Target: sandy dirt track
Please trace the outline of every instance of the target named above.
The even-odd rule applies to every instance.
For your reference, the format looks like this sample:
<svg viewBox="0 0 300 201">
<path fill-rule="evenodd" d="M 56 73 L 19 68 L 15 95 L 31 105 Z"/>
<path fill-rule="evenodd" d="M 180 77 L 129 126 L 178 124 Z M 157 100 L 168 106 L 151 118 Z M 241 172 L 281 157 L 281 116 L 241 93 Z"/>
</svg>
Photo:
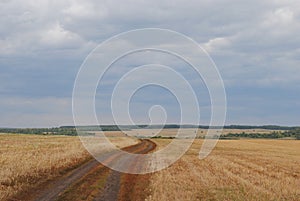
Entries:
<svg viewBox="0 0 300 201">
<path fill-rule="evenodd" d="M 98 200 L 102 201 L 103 200 L 107 201 L 124 200 L 119 196 L 119 192 L 121 188 L 121 178 L 123 174 L 119 172 L 111 170 L 108 168 L 100 164 L 97 160 L 94 159 L 67 173 L 63 176 L 40 186 L 38 189 L 32 189 L 32 191 L 26 193 L 26 195 L 21 195 L 13 200 L 43 201 L 66 200 L 85 200 L 81 192 L 80 197 L 78 195 L 78 199 L 73 197 L 69 198 L 71 194 L 76 194 L 78 185 L 85 182 L 85 178 L 88 178 L 90 174 L 95 174 L 96 170 L 100 174 L 105 174 L 105 182 L 102 188 L 99 188 L 97 193 L 92 196 L 92 199 L 87 195 L 86 200 Z M 155 149 L 156 145 L 155 143 L 149 140 L 142 140 L 138 144 L 123 148 L 122 150 L 132 153 L 139 154 L 145 154 Z M 132 175 L 132 179 L 136 177 L 136 175 Z M 114 158 L 113 153 L 110 157 Z M 89 186 L 88 182 L 85 186 Z"/>
</svg>

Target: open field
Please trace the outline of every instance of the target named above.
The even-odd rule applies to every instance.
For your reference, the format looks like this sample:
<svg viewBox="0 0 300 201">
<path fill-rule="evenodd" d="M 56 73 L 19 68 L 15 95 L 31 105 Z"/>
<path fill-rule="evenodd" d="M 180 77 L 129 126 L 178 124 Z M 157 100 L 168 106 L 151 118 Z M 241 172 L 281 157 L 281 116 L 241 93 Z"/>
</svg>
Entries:
<svg viewBox="0 0 300 201">
<path fill-rule="evenodd" d="M 220 140 L 212 153 L 205 160 L 198 160 L 198 154 L 203 140 L 196 140 L 187 153 L 179 160 L 170 167 L 162 171 L 152 174 L 150 181 L 150 189 L 151 195 L 146 199 L 149 201 L 172 200 L 184 201 L 201 200 L 296 200 L 300 200 L 300 141 L 292 140 Z M 172 140 L 162 139 L 152 140 L 157 143 L 160 148 L 167 144 Z"/>
<path fill-rule="evenodd" d="M 198 156 L 203 140 L 197 139 L 186 154 L 169 168 L 155 173 L 143 175 L 126 175 L 118 176 L 118 181 L 110 182 L 109 176 L 111 171 L 105 169 L 100 165 L 85 173 L 82 173 L 83 177 L 75 181 L 76 183 L 68 188 L 68 191 L 62 194 L 62 200 L 81 200 L 85 197 L 92 200 L 93 196 L 98 194 L 98 186 L 114 186 L 120 183 L 119 200 L 145 200 L 151 201 L 170 200 L 295 200 L 300 200 L 300 140 L 265 140 L 261 139 L 225 140 L 220 140 L 211 154 L 205 160 L 199 160 Z M 77 137 L 56 136 L 0 134 L 0 165 L 0 200 L 6 200 L 20 192 L 33 188 L 49 180 L 63 178 L 70 174 L 65 174 L 82 165 L 91 158 Z M 125 137 L 119 132 L 106 132 L 110 140 L 118 147 L 125 147 L 137 143 L 138 139 Z M 158 145 L 157 149 L 164 148 L 172 139 L 151 139 Z M 165 129 L 161 134 L 168 134 L 175 131 L 171 129 Z M 78 192 L 76 194 L 69 192 Z"/>
<path fill-rule="evenodd" d="M 77 137 L 55 136 L 29 135 L 0 134 L 0 200 L 5 200 L 10 197 L 15 195 L 19 192 L 26 190 L 46 181 L 62 175 L 71 169 L 73 169 L 91 158 L 88 152 L 86 151 Z M 109 139 L 117 146 L 122 147 L 128 146 L 137 142 L 135 139 L 122 137 L 113 137 Z"/>
<path fill-rule="evenodd" d="M 152 136 L 156 134 L 156 136 L 169 137 L 175 137 L 177 134 L 178 129 L 177 128 L 175 129 L 162 129 L 161 131 L 158 129 L 136 129 L 129 131 L 127 131 L 129 135 L 134 136 Z M 253 133 L 266 134 L 270 134 L 275 131 L 276 132 L 278 132 L 278 130 L 260 129 L 223 129 L 223 131 L 219 134 L 226 135 L 232 133 L 236 134 L 244 132 L 247 133 L 251 134 Z M 208 129 L 198 129 L 197 136 L 198 137 L 204 137 L 207 133 Z M 194 130 L 192 129 L 186 128 L 183 130 Z"/>
</svg>

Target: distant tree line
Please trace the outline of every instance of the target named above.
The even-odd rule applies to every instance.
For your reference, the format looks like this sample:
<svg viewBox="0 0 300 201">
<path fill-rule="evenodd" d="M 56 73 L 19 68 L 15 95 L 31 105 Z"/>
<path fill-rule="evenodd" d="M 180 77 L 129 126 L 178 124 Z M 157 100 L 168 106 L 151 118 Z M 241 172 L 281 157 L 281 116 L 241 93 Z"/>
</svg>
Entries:
<svg viewBox="0 0 300 201">
<path fill-rule="evenodd" d="M 221 135 L 220 138 L 223 139 L 228 139 L 247 138 L 260 138 L 269 139 L 288 138 L 294 138 L 298 140 L 300 140 L 300 129 L 298 128 L 296 128 L 296 129 L 284 131 L 283 132 L 279 131 L 275 131 L 270 133 L 244 133 L 246 132 L 238 133 L 230 133 L 225 135 Z"/>
<path fill-rule="evenodd" d="M 197 128 L 208 129 L 210 126 L 192 125 L 185 125 L 170 124 L 166 125 L 120 125 L 103 125 L 77 126 L 79 127 L 71 126 L 65 126 L 50 128 L 0 128 L 0 133 L 9 133 L 30 134 L 53 135 L 63 135 L 76 136 L 78 131 L 80 131 L 80 134 L 84 134 L 93 135 L 92 131 L 100 131 L 98 130 L 107 131 L 118 131 L 122 130 L 145 129 L 152 129 L 163 128 L 167 129 L 186 128 Z M 260 133 L 248 133 L 244 132 L 240 133 L 230 133 L 226 135 L 222 135 L 219 137 L 226 139 L 233 138 L 231 139 L 242 138 L 279 138 L 290 137 L 300 139 L 300 127 L 287 127 L 267 125 L 268 126 L 256 126 L 234 125 L 224 126 L 225 129 L 264 129 L 279 130 L 268 134 Z M 221 128 L 216 126 L 211 128 Z"/>
<path fill-rule="evenodd" d="M 242 125 L 230 125 L 228 126 L 224 126 L 225 129 L 259 129 L 276 130 L 293 130 L 299 128 L 297 127 L 291 127 L 285 126 L 269 125 L 256 126 Z"/>
<path fill-rule="evenodd" d="M 73 136 L 77 135 L 76 129 L 74 128 L 62 128 L 56 127 L 54 128 L 0 128 L 0 133 L 7 133 L 26 134 L 31 134 L 48 135 L 68 135 Z"/>
<path fill-rule="evenodd" d="M 63 127 L 45 128 L 0 128 L 0 133 L 7 133 L 24 134 L 28 134 L 47 135 L 60 135 L 75 136 L 79 133 L 76 132 L 79 131 L 80 135 L 89 135 L 93 134 L 89 131 L 97 131 L 101 129 L 103 131 L 119 131 L 120 129 L 116 126 L 103 126 L 99 127 L 93 126 L 94 127 L 88 126 L 77 127 L 77 131 L 75 126 L 61 126 Z"/>
</svg>

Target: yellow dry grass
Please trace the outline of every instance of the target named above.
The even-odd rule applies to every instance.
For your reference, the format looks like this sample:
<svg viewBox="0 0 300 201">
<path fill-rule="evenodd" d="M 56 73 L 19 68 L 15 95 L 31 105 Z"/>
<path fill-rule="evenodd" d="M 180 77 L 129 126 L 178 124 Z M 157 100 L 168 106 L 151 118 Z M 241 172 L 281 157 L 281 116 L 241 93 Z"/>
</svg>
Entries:
<svg viewBox="0 0 300 201">
<path fill-rule="evenodd" d="M 198 153 L 202 144 L 203 140 L 196 140 L 186 154 L 169 168 L 159 172 L 152 174 L 150 184 L 151 195 L 146 200 L 153 201 L 170 200 L 174 201 L 213 200 L 238 200 L 242 201 L 247 200 L 300 200 L 300 141 L 290 140 L 220 140 L 212 153 L 205 160 L 198 160 Z M 155 141 L 161 148 L 170 142 L 170 140 L 156 139 Z"/>
<path fill-rule="evenodd" d="M 68 170 L 76 167 L 91 157 L 82 145 L 78 137 L 57 136 L 23 135 L 0 134 L 0 200 L 5 200 L 19 192 L 23 191 L 62 174 Z M 134 139 L 126 137 L 113 137 L 109 139 L 118 147 L 125 147 L 136 143 L 137 141 Z"/>
</svg>

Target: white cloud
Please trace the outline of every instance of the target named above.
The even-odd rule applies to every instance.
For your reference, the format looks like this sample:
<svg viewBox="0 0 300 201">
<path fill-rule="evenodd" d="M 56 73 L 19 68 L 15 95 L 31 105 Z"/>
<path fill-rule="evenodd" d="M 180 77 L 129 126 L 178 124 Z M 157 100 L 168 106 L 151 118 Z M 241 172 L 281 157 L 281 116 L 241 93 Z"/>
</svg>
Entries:
<svg viewBox="0 0 300 201">
<path fill-rule="evenodd" d="M 94 3 L 95 2 L 89 1 L 82 1 L 72 0 L 71 2 L 70 0 L 70 5 L 66 8 L 62 10 L 62 13 L 66 15 L 67 17 L 72 18 L 89 18 L 87 19 L 96 18 L 99 20 L 99 19 L 103 18 L 108 15 L 107 10 L 105 6 L 101 6 L 105 4 L 98 4 L 97 8 Z"/>
<path fill-rule="evenodd" d="M 41 36 L 41 43 L 51 47 L 51 46 L 58 47 L 62 47 L 75 46 L 75 47 L 82 44 L 84 42 L 82 38 L 78 35 L 77 34 L 70 31 L 64 29 L 59 22 L 57 22 L 49 29 L 41 32 L 40 34 Z"/>
<path fill-rule="evenodd" d="M 223 48 L 225 48 L 229 46 L 230 44 L 230 40 L 227 38 L 221 37 L 217 37 L 219 38 L 214 38 L 209 40 L 208 42 L 203 45 L 204 49 L 209 52 L 218 51 L 219 51 Z"/>
<path fill-rule="evenodd" d="M 278 41 L 281 38 L 285 39 L 289 39 L 289 37 L 294 35 L 294 34 L 300 30 L 300 26 L 299 22 L 296 17 L 296 12 L 299 16 L 299 11 L 292 9 L 288 7 L 283 7 L 274 10 L 265 14 L 265 19 L 261 22 L 258 30 L 262 30 L 262 33 L 267 33 L 272 36 L 271 40 L 275 37 Z M 277 41 L 272 41 L 275 42 Z"/>
<path fill-rule="evenodd" d="M 285 8 L 281 8 L 277 9 L 274 11 L 270 13 L 268 13 L 266 18 L 264 22 L 263 21 L 263 25 L 268 26 L 273 26 L 288 25 L 293 22 L 294 18 L 294 14 L 292 10 L 290 8 L 286 7 Z"/>
</svg>

